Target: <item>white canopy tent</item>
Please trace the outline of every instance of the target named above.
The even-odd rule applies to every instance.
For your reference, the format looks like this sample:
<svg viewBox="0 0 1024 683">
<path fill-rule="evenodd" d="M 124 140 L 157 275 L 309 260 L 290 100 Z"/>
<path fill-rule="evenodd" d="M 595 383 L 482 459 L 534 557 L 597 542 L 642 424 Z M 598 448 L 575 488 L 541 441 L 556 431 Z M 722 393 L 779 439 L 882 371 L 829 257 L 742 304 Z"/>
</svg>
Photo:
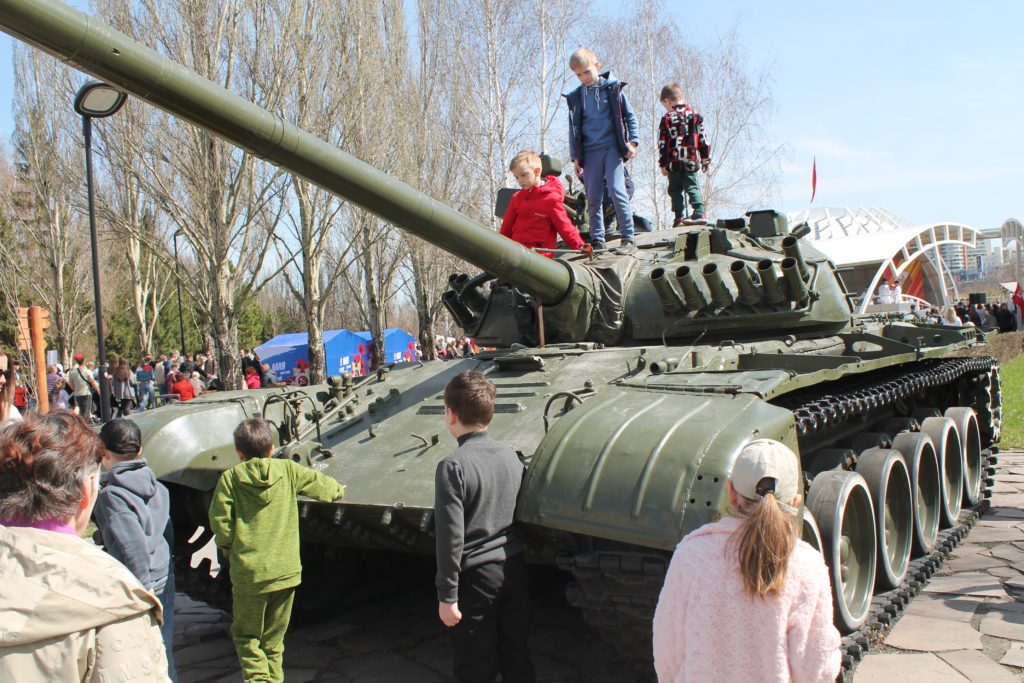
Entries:
<svg viewBox="0 0 1024 683">
<path fill-rule="evenodd" d="M 970 249 L 978 243 L 979 231 L 969 226 L 956 223 L 937 223 L 918 227 L 884 209 L 827 209 L 806 210 L 789 216 L 790 226 L 806 221 L 812 230 L 808 237 L 816 247 L 830 258 L 844 276 L 852 290 L 865 292 L 856 312 L 865 313 L 872 304 L 873 296 L 887 271 L 898 279 L 915 261 L 921 261 L 928 280 L 925 299 L 914 299 L 916 304 L 947 305 L 959 296 L 955 282 L 944 266 L 940 251 L 944 245 L 959 245 Z"/>
</svg>

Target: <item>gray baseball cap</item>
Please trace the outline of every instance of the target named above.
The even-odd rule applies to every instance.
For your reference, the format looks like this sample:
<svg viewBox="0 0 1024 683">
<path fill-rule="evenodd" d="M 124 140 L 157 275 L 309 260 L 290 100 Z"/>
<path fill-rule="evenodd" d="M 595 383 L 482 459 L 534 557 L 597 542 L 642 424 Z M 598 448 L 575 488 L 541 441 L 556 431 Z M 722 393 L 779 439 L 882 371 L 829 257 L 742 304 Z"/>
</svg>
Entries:
<svg viewBox="0 0 1024 683">
<path fill-rule="evenodd" d="M 787 504 L 800 493 L 800 469 L 798 456 L 789 448 L 780 442 L 769 439 L 757 439 L 746 444 L 741 450 L 734 463 L 731 478 L 733 486 L 740 495 L 752 500 L 762 497 L 769 492 L 773 492 L 777 500 Z M 765 479 L 775 480 L 772 485 L 759 487 L 760 482 Z"/>
</svg>

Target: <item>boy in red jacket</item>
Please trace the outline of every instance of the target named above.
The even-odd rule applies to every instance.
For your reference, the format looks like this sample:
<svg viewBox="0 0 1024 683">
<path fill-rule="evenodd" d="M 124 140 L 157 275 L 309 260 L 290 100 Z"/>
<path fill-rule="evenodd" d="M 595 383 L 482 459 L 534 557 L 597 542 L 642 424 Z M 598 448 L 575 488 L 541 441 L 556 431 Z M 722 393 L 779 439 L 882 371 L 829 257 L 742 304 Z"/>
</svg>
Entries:
<svg viewBox="0 0 1024 683">
<path fill-rule="evenodd" d="M 556 245 L 556 232 L 570 249 L 582 249 L 584 244 L 577 230 L 567 216 L 564 205 L 564 187 L 555 175 L 543 177 L 540 155 L 532 151 L 522 151 L 514 157 L 509 166 L 521 189 L 513 195 L 506 212 L 500 230 L 501 234 L 529 248 L 553 249 Z M 549 257 L 550 253 L 540 252 Z"/>
</svg>

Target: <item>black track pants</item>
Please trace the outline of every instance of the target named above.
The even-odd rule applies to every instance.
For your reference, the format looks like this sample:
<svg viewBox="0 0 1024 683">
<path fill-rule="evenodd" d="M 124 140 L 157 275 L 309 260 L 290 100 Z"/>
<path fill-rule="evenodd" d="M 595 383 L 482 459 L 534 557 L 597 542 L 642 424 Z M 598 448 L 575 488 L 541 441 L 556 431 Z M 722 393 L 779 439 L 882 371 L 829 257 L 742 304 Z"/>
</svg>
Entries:
<svg viewBox="0 0 1024 683">
<path fill-rule="evenodd" d="M 461 622 L 450 630 L 454 654 L 454 674 L 459 683 L 491 683 L 500 671 L 504 683 L 532 683 L 537 679 L 527 649 L 530 604 L 525 561 L 521 553 L 503 561 L 490 563 L 461 572 L 459 576 L 459 609 L 462 615 Z"/>
</svg>

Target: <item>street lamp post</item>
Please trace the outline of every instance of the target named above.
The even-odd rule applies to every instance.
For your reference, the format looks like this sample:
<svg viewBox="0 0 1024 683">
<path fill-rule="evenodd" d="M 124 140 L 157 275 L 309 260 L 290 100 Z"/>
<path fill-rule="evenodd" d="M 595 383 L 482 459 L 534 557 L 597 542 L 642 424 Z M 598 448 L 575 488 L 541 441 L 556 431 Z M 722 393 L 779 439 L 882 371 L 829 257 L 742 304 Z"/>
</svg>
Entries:
<svg viewBox="0 0 1024 683">
<path fill-rule="evenodd" d="M 177 305 L 179 318 L 180 348 L 180 352 L 183 356 L 186 352 L 185 347 L 185 339 L 183 322 L 181 298 L 180 279 L 178 253 L 178 237 L 182 231 L 178 230 L 173 233 L 175 268 L 175 276 L 177 295 Z"/>
<path fill-rule="evenodd" d="M 97 232 L 95 214 L 91 147 L 92 119 L 108 117 L 116 113 L 126 101 L 127 95 L 106 84 L 90 80 L 81 87 L 75 97 L 74 106 L 75 111 L 82 116 L 86 161 L 87 194 L 91 244 L 98 355 L 98 378 L 100 389 L 100 415 L 103 423 L 111 418 L 110 388 L 107 376 L 105 334 L 102 316 L 102 305 Z"/>
</svg>

